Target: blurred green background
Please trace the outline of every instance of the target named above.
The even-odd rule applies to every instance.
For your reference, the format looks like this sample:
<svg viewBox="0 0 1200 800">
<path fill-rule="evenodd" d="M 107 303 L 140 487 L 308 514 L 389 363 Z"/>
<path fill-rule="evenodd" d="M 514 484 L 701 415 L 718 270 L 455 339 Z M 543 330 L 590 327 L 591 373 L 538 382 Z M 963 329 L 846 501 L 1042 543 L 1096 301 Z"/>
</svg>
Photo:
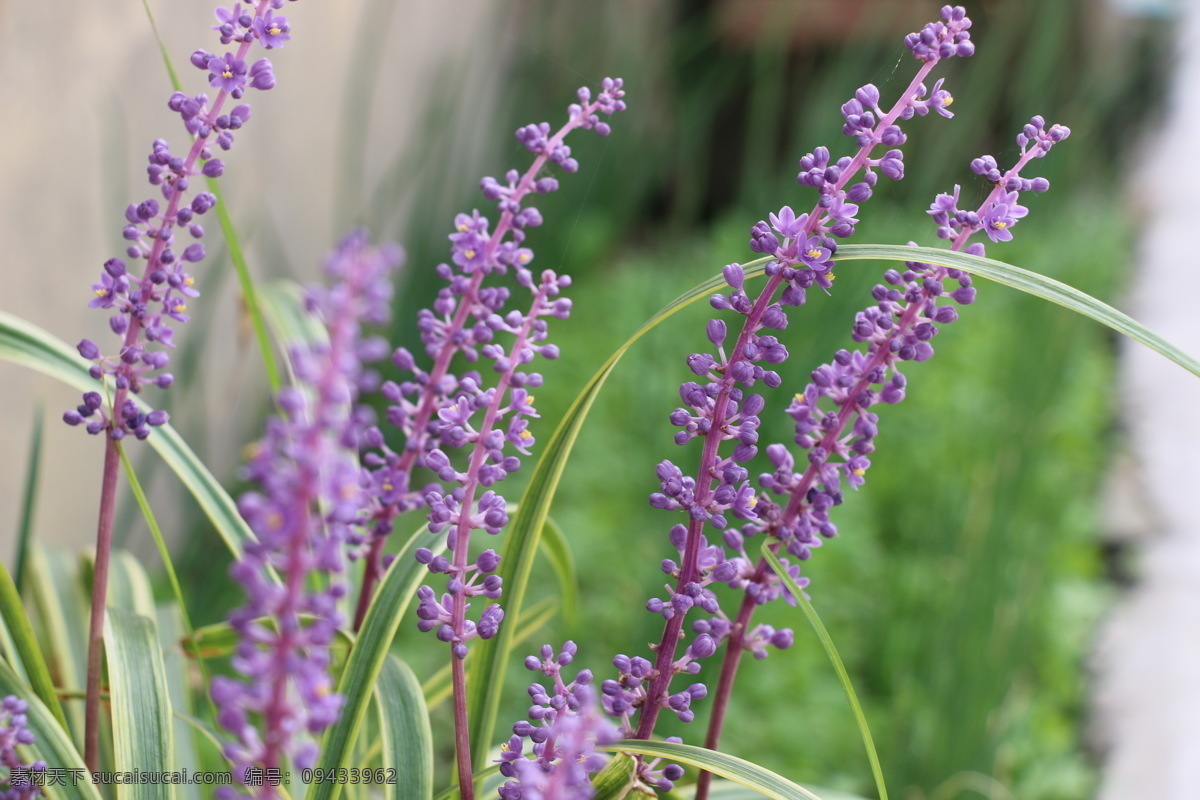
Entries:
<svg viewBox="0 0 1200 800">
<path fill-rule="evenodd" d="M 1064 800 L 1092 795 L 1098 762 L 1085 743 L 1085 661 L 1091 632 L 1113 589 L 1101 542 L 1100 486 L 1113 444 L 1113 341 L 1098 325 L 982 281 L 978 301 L 936 339 L 937 358 L 910 368 L 907 402 L 884 409 L 869 483 L 835 512 L 842 533 L 805 565 L 813 601 L 843 654 L 867 711 L 892 794 L 905 800 L 985 796 Z M 506 5 L 474 62 L 448 64 L 430 91 L 423 142 L 378 164 L 364 157 L 365 126 L 344 125 L 336 225 L 365 224 L 410 252 L 392 341 L 414 347 L 413 315 L 440 287 L 431 270 L 445 255 L 452 214 L 482 205 L 477 180 L 528 163 L 510 132 L 530 121 L 560 122 L 576 88 L 612 74 L 625 77 L 629 107 L 606 140 L 578 133 L 569 141 L 583 168 L 539 204 L 547 223 L 529 237 L 539 265 L 572 273 L 576 314 L 551 332 L 565 356 L 544 368 L 546 385 L 538 394 L 543 441 L 589 375 L 650 313 L 731 261 L 749 260 L 748 228 L 784 204 L 807 211 L 814 196 L 794 183 L 797 158 L 819 145 L 849 154 L 837 108 L 863 83 L 875 82 L 889 103 L 916 69 L 900 39 L 937 13 L 928 2 L 680 2 L 569 4 L 530 0 Z M 990 246 L 988 255 L 1047 274 L 1110 301 L 1122 287 L 1134 232 L 1117 188 L 1134 127 L 1158 102 L 1163 56 L 1151 46 L 1163 22 L 1106 22 L 1098 2 L 1009 0 L 971 6 L 978 55 L 937 70 L 956 99 L 954 119 L 924 118 L 907 124 L 906 180 L 883 184 L 862 210 L 856 242 L 937 242 L 925 211 L 934 194 L 962 183 L 965 207 L 989 188 L 966 168 L 971 157 L 992 152 L 1003 165 L 1016 158 L 1012 137 L 1033 113 L 1072 127 L 1073 137 L 1036 168 L 1053 182 L 1050 194 L 1027 198 L 1031 211 L 1010 245 Z M 576 639 L 582 664 L 606 678 L 613 653 L 644 654 L 662 624 L 639 606 L 661 586 L 670 517 L 647 506 L 658 460 L 694 463 L 697 454 L 674 446 L 667 415 L 676 405 L 687 354 L 702 347 L 707 308 L 694 306 L 636 345 L 612 377 L 583 432 L 552 512 L 568 533 L 580 568 L 583 613 L 545 633 L 550 642 Z M 794 649 L 742 667 L 724 739 L 727 749 L 800 781 L 871 795 L 869 771 L 847 704 L 821 648 L 797 611 L 783 606 L 762 611 L 759 620 L 797 629 Z M 791 441 L 783 400 L 839 347 L 849 346 L 850 322 L 887 266 L 856 261 L 841 268 L 832 297 L 816 295 L 791 317 L 784 388 L 764 413 L 763 441 Z M 402 4 L 377 2 L 358 34 L 354 74 L 341 111 L 349 121 L 366 114 L 371 71 L 386 45 L 384 15 L 404 14 Z M 211 547 L 195 537 L 191 592 L 197 624 L 222 616 L 232 595 L 213 579 Z M 500 70 L 502 90 L 484 115 L 453 100 L 477 70 Z M 513 669 L 505 721 L 524 717 L 526 673 Z M 694 725 L 662 725 L 662 732 L 701 741 L 708 707 L 700 702 Z M 406 624 L 398 646 L 408 655 L 434 650 Z"/>
</svg>

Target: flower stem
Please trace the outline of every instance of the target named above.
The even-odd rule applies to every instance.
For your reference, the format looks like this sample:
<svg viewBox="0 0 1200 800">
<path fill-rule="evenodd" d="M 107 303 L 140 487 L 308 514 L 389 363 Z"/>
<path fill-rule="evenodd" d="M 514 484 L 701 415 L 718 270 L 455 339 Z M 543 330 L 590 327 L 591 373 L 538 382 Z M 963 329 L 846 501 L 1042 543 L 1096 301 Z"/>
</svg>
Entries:
<svg viewBox="0 0 1200 800">
<path fill-rule="evenodd" d="M 107 588 L 118 470 L 120 465 L 119 443 L 110 435 L 105 435 L 105 454 L 97 532 L 88 643 L 85 712 L 85 765 L 92 771 L 98 770 L 100 699 L 103 641 Z"/>
<path fill-rule="evenodd" d="M 460 800 L 474 800 L 473 768 L 471 755 L 470 734 L 468 727 L 466 700 L 466 680 L 464 660 L 452 656 L 452 675 L 456 757 Z"/>
</svg>

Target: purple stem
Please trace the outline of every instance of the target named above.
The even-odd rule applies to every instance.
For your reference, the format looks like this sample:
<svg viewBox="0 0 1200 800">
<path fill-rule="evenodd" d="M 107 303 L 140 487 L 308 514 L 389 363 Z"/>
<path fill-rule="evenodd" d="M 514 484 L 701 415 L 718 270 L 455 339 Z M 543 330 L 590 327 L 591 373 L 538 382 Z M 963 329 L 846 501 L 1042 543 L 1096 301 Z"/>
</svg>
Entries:
<svg viewBox="0 0 1200 800">
<path fill-rule="evenodd" d="M 85 744 L 84 761 L 90 771 L 98 770 L 100 698 L 104 621 L 118 469 L 120 461 L 119 442 L 110 436 L 105 436 L 106 442 L 93 579 L 87 661 L 85 712 Z"/>
</svg>

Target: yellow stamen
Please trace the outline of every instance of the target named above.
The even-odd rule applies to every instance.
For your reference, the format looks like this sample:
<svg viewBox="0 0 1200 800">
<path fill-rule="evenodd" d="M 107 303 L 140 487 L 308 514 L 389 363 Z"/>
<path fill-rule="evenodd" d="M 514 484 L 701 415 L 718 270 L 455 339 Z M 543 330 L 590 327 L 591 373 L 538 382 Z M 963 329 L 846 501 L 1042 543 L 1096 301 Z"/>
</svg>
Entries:
<svg viewBox="0 0 1200 800">
<path fill-rule="evenodd" d="M 467 231 L 469 226 L 464 223 L 457 226 L 457 230 L 460 232 L 465 232 Z"/>
<path fill-rule="evenodd" d="M 394 485 L 390 482 L 384 482 L 381 487 L 384 492 L 390 492 L 394 490 Z"/>
<path fill-rule="evenodd" d="M 188 276 L 183 281 L 184 285 L 189 287 L 194 285 L 195 281 L 194 277 Z"/>
<path fill-rule="evenodd" d="M 528 263 L 531 259 L 531 255 L 525 252 L 521 252 L 519 256 L 519 261 L 522 263 Z"/>
<path fill-rule="evenodd" d="M 826 274 L 826 278 L 831 282 L 835 281 L 836 279 L 836 275 L 831 272 Z"/>
<path fill-rule="evenodd" d="M 749 508 L 754 508 L 757 504 L 757 497 L 752 496 L 747 504 Z"/>
<path fill-rule="evenodd" d="M 472 249 L 473 250 L 468 250 L 463 253 L 469 259 L 474 259 L 476 255 L 476 251 Z"/>
<path fill-rule="evenodd" d="M 222 73 L 222 77 L 227 78 L 232 78 L 233 74 L 231 70 L 227 68 Z"/>
<path fill-rule="evenodd" d="M 820 250 L 813 248 L 806 251 L 806 256 L 811 259 L 817 259 L 820 255 Z"/>
<path fill-rule="evenodd" d="M 172 307 L 174 312 L 178 313 L 182 313 L 186 311 L 187 307 L 185 303 L 180 302 L 176 304 Z"/>
<path fill-rule="evenodd" d="M 805 397 L 803 393 L 796 393 L 794 396 L 794 401 L 799 402 L 805 402 Z"/>
<path fill-rule="evenodd" d="M 532 406 L 536 398 L 532 395 L 528 395 L 526 398 L 526 404 Z"/>
<path fill-rule="evenodd" d="M 267 30 L 272 35 L 279 35 L 282 31 L 281 27 L 275 26 Z"/>
<path fill-rule="evenodd" d="M 533 438 L 533 436 L 531 432 L 527 430 L 522 430 L 518 435 L 519 438 L 525 441 L 527 441 Z"/>
<path fill-rule="evenodd" d="M 947 107 L 953 104 L 954 100 L 953 96 L 947 94 L 942 103 L 943 107 Z"/>
<path fill-rule="evenodd" d="M 998 229 L 1004 229 L 1008 227 L 1008 223 L 1003 221 L 999 221 L 994 223 L 994 227 Z"/>
<path fill-rule="evenodd" d="M 283 523 L 283 519 L 282 515 L 275 511 L 272 511 L 268 516 L 266 521 L 269 529 L 276 530 L 280 528 Z"/>
<path fill-rule="evenodd" d="M 861 477 L 865 474 L 866 470 L 862 468 L 857 468 L 851 471 L 853 475 Z"/>
<path fill-rule="evenodd" d="M 109 290 L 103 288 L 95 290 L 95 295 L 98 297 L 104 297 L 109 294 Z"/>
</svg>

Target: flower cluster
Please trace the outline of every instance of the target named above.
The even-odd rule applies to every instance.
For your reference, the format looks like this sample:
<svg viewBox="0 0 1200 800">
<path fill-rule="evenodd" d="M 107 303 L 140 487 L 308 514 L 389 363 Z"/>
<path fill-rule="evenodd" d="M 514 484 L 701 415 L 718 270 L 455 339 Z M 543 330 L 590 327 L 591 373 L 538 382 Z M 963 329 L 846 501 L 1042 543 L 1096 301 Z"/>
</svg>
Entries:
<svg viewBox="0 0 1200 800">
<path fill-rule="evenodd" d="M 363 379 L 363 359 L 379 355 L 379 345 L 361 336 L 360 324 L 382 324 L 390 315 L 391 275 L 402 259 L 398 247 L 372 247 L 362 232 L 347 236 L 325 265 L 334 285 L 327 291 L 313 290 L 307 308 L 325 324 L 328 341 L 294 349 L 292 358 L 299 383 L 308 389 L 287 388 L 276 398 L 282 415 L 271 420 L 244 473 L 261 488 L 240 498 L 239 509 L 257 536 L 231 571 L 247 592 L 247 604 L 231 616 L 230 623 L 240 636 L 232 664 L 248 682 L 218 676 L 212 683 L 212 697 L 220 709 L 218 723 L 237 737 L 224 750 L 241 782 L 250 767 L 278 768 L 285 750 L 299 769 L 313 766 L 318 749 L 312 738 L 337 720 L 343 698 L 331 691 L 329 646 L 343 620 L 337 602 L 346 595 L 344 546 L 353 525 L 359 524 L 367 502 L 367 477 L 356 461 L 364 423 L 353 407 Z M 326 575 L 322 588 L 314 589 L 314 572 Z M 261 720 L 261 733 L 251 717 Z"/>
<path fill-rule="evenodd" d="M 533 703 L 529 710 L 529 720 L 516 723 L 509 741 L 501 746 L 500 773 L 510 779 L 499 788 L 501 800 L 586 800 L 593 792 L 588 776 L 606 764 L 605 756 L 595 752 L 595 745 L 609 743 L 617 739 L 617 732 L 597 708 L 591 686 L 592 674 L 590 670 L 581 670 L 571 682 L 564 682 L 561 671 L 573 661 L 578 647 L 568 640 L 557 655 L 551 645 L 543 645 L 539 656 L 529 656 L 525 661 L 526 669 L 541 673 L 552 681 L 550 689 L 537 682 L 530 685 L 528 692 Z M 524 750 L 526 739 L 530 745 L 528 755 Z"/>
<path fill-rule="evenodd" d="M 0 778 L 0 798 L 7 800 L 26 800 L 44 795 L 41 790 L 42 781 L 34 774 L 44 772 L 47 766 L 44 761 L 37 761 L 31 764 L 25 763 L 17 751 L 18 747 L 33 744 L 36 740 L 35 734 L 27 725 L 27 703 L 14 695 L 9 695 L 0 700 L 0 764 L 8 768 L 8 776 Z"/>
<path fill-rule="evenodd" d="M 733 263 L 722 274 L 729 289 L 710 298 L 714 310 L 732 310 L 744 318 L 737 336 L 732 338 L 726 321 L 710 320 L 705 332 L 716 353 L 692 353 L 686 363 L 698 380 L 684 382 L 679 393 L 684 404 L 670 415 L 678 445 L 702 438 L 701 464 L 694 479 L 668 460 L 657 466 L 660 490 L 649 497 L 652 507 L 685 512 L 688 522 L 672 527 L 671 542 L 680 551 L 680 562 L 664 561 L 663 570 L 675 580 L 666 598 L 652 598 L 646 608 L 665 617 L 665 630 L 652 667 L 643 659 L 617 658 L 619 677 L 609 710 L 621 718 L 629 735 L 650 737 L 660 708 L 670 708 L 686 720 L 691 718 L 690 703 L 706 694 L 702 683 L 673 694 L 669 688 L 674 675 L 697 666 L 694 660 L 711 655 L 733 627 L 721 612 L 710 584 L 721 581 L 768 599 L 781 591 L 754 578 L 754 561 L 745 555 L 743 534 L 778 517 L 781 510 L 752 487 L 746 464 L 758 454 L 758 429 L 765 400 L 755 387 L 777 388 L 782 381 L 774 368 L 789 356 L 776 334 L 788 326 L 786 307 L 804 305 L 813 286 L 828 291 L 833 282 L 832 263 L 838 240 L 854 234 L 860 206 L 873 195 L 880 174 L 895 181 L 904 176 L 902 121 L 934 113 L 947 118 L 953 98 L 938 81 L 930 91 L 923 82 L 938 62 L 948 57 L 971 55 L 970 21 L 960 7 L 943 7 L 942 18 L 905 41 L 922 66 L 890 110 L 882 108 L 880 91 L 873 85 L 862 86 L 842 107 L 844 134 L 854 139 L 858 152 L 835 160 L 823 146 L 801 158 L 798 184 L 816 189 L 819 197 L 811 212 L 798 214 L 787 206 L 752 227 L 750 249 L 767 257 L 767 284 L 756 299 L 747 292 L 744 267 Z M 745 646 L 762 658 L 767 646 L 788 647 L 792 631 L 761 626 L 745 633 Z M 696 605 L 713 616 L 696 622 L 696 637 L 682 658 L 675 658 L 687 612 Z M 707 524 L 721 534 L 722 543 L 710 543 L 704 532 Z M 637 727 L 632 729 L 631 709 L 640 709 Z M 721 442 L 735 442 L 728 454 L 721 453 Z M 730 528 L 730 517 L 738 519 L 739 529 Z"/>
<path fill-rule="evenodd" d="M 382 435 L 372 434 L 381 446 L 367 457 L 378 501 L 373 512 L 377 546 L 397 513 L 419 505 L 427 505 L 430 530 L 447 530 L 449 559 L 421 549 L 416 556 L 435 574 L 447 574 L 447 592 L 439 600 L 430 586 L 420 588 L 419 627 L 450 643 L 456 659 L 465 657 L 470 639 L 495 635 L 504 613 L 499 605 L 491 602 L 477 623 L 466 618 L 467 599 L 481 595 L 496 601 L 501 593 L 497 554 L 489 549 L 469 563 L 469 536 L 474 529 L 496 535 L 508 522 L 505 499 L 491 488 L 517 469 L 535 441 L 528 421 L 538 416 L 531 391 L 542 384 L 542 375 L 527 368 L 536 358 L 557 359 L 558 347 L 547 342 L 549 318 L 567 318 L 572 302 L 561 295 L 571 279 L 548 269 L 536 274 L 529 266 L 534 254 L 524 243 L 527 229 L 541 225 L 541 212 L 524 202 L 530 193 L 544 194 L 557 190 L 555 178 L 537 175 L 548 161 L 571 173 L 579 168 L 564 140 L 568 132 L 581 127 L 607 136 L 610 127 L 598 117 L 624 109 L 622 81 L 606 79 L 595 99 L 587 88 L 578 90 L 579 103 L 569 106 L 567 124 L 552 136 L 547 123 L 522 127 L 515 136 L 536 158 L 527 172 L 510 171 L 503 182 L 487 177 L 481 182 L 485 198 L 496 201 L 501 215 L 494 231 L 479 211 L 456 216 L 449 263 L 438 266 L 438 274 L 447 282 L 432 307 L 419 313 L 418 327 L 433 368 L 427 371 L 418 366 L 416 356 L 402 347 L 393 354 L 393 363 L 413 376 L 410 381 L 385 383 L 381 390 L 389 405 L 386 418 L 405 435 L 405 449 L 399 453 L 382 446 Z M 513 271 L 517 286 L 529 292 L 527 308 L 506 310 L 513 293 L 507 286 L 484 286 L 484 278 Z M 449 371 L 451 358 L 460 352 L 469 363 L 485 359 L 498 379 L 490 386 L 479 369 L 456 376 Z M 442 482 L 413 491 L 410 478 L 415 467 L 426 468 Z M 456 463 L 451 454 L 460 448 L 468 452 L 464 463 Z M 365 583 L 360 610 L 370 591 Z"/>
<path fill-rule="evenodd" d="M 174 381 L 171 373 L 161 372 L 170 362 L 165 348 L 173 348 L 173 324 L 187 322 L 187 302 L 198 295 L 191 269 L 205 257 L 203 217 L 217 202 L 210 192 L 200 192 L 186 200 L 192 180 L 223 175 L 225 163 L 215 155 L 213 146 L 229 151 L 238 130 L 250 119 L 250 106 L 242 102 L 223 114 L 226 100 L 241 100 L 248 88 L 267 90 L 276 84 L 269 59 L 262 58 L 249 65 L 245 59 L 256 42 L 269 49 L 279 47 L 290 38 L 287 18 L 273 14 L 285 0 L 260 0 L 217 10 L 218 30 L 222 45 L 237 44 L 236 50 L 218 55 L 200 49 L 191 55 L 190 63 L 206 73 L 216 95 L 173 93 L 167 106 L 180 116 L 192 141 L 185 155 L 174 155 L 165 139 L 154 140 L 148 160 L 148 183 L 158 188 L 162 201 L 153 197 L 126 207 L 123 237 L 127 242 L 125 257 L 106 260 L 89 307 L 111 310 L 108 325 L 121 342 L 116 355 L 103 355 L 100 345 L 86 338 L 76 348 L 92 365 L 89 372 L 97 381 L 111 377 L 116 396 L 106 397 L 95 391 L 84 393 L 82 404 L 62 416 L 69 425 L 84 424 L 91 435 L 106 431 L 116 440 L 130 433 L 142 440 L 168 419 L 165 411 L 143 412 L 127 395 L 138 394 L 147 382 L 166 389 Z M 185 229 L 190 243 L 177 241 L 176 230 Z"/>
</svg>

